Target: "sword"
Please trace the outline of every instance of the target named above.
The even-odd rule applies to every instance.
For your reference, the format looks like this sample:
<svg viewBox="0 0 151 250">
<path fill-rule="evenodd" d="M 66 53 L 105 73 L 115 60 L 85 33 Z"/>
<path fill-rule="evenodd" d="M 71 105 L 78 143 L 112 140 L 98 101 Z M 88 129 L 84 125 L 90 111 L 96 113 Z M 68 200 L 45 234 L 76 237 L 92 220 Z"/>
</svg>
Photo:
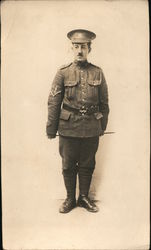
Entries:
<svg viewBox="0 0 151 250">
<path fill-rule="evenodd" d="M 114 134 L 116 132 L 104 132 L 104 136 L 106 134 Z M 59 136 L 59 134 L 55 135 L 58 136 Z"/>
<path fill-rule="evenodd" d="M 116 132 L 104 132 L 104 134 L 114 134 Z"/>
</svg>

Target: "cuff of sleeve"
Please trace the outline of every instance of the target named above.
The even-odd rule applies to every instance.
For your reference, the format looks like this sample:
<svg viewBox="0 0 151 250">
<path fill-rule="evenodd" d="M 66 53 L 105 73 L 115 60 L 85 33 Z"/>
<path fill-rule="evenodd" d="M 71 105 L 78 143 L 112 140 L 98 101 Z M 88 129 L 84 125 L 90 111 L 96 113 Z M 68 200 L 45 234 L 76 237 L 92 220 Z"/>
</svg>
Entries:
<svg viewBox="0 0 151 250">
<path fill-rule="evenodd" d="M 107 126 L 108 121 L 108 117 L 104 115 L 101 119 L 101 122 L 102 130 L 105 131 Z"/>
<path fill-rule="evenodd" d="M 50 125 L 48 126 L 47 124 L 46 129 L 46 133 L 48 137 L 55 138 L 56 136 L 56 134 L 57 130 L 55 126 Z"/>
</svg>

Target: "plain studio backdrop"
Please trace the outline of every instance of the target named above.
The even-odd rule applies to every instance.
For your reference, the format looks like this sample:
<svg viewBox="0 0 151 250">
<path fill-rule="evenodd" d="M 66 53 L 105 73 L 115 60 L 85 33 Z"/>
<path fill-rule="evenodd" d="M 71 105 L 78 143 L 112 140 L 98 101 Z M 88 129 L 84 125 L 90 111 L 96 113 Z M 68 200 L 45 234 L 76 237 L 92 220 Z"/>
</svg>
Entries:
<svg viewBox="0 0 151 250">
<path fill-rule="evenodd" d="M 3 1 L 2 6 L 2 182 L 3 228 L 4 249 L 143 249 L 147 248 L 149 240 L 149 41 L 148 6 L 147 1 L 134 1 Z M 92 50 L 88 58 L 90 62 L 99 66 L 103 69 L 108 84 L 110 111 L 109 120 L 107 131 L 116 133 L 101 137 L 98 151 L 96 157 L 96 167 L 90 193 L 98 202 L 101 211 L 95 215 L 81 208 L 74 209 L 71 213 L 64 215 L 58 214 L 58 208 L 66 194 L 61 171 L 61 159 L 58 152 L 58 137 L 51 141 L 46 138 L 47 102 L 52 81 L 58 68 L 62 65 L 73 61 L 70 42 L 66 36 L 67 32 L 76 28 L 82 28 L 94 31 L 97 36 L 92 45 Z"/>
</svg>

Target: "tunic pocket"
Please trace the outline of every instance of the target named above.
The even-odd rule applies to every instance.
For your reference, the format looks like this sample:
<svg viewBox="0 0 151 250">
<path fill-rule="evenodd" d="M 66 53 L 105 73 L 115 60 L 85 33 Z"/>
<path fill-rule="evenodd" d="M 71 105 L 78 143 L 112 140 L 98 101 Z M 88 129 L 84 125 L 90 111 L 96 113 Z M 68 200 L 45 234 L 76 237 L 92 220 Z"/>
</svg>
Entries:
<svg viewBox="0 0 151 250">
<path fill-rule="evenodd" d="M 98 91 L 100 84 L 101 86 L 101 81 L 99 80 L 89 80 L 88 83 L 88 92 L 89 96 L 96 99 L 97 97 L 98 99 L 98 93 L 99 95 Z"/>
<path fill-rule="evenodd" d="M 101 84 L 101 81 L 99 80 L 90 80 L 89 79 L 88 84 L 92 86 L 97 86 Z"/>
<path fill-rule="evenodd" d="M 64 83 L 65 89 L 65 93 L 66 97 L 70 100 L 75 98 L 76 94 L 76 87 L 78 83 L 77 81 L 70 80 L 66 80 Z"/>
<path fill-rule="evenodd" d="M 71 113 L 68 111 L 63 109 L 61 110 L 60 119 L 68 121 L 70 117 Z"/>
</svg>

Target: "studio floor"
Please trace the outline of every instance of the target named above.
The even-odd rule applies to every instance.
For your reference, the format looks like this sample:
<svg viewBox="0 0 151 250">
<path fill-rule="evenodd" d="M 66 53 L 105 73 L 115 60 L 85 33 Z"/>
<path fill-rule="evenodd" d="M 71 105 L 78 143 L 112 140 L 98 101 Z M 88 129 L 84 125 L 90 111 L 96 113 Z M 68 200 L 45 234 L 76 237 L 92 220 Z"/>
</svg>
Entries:
<svg viewBox="0 0 151 250">
<path fill-rule="evenodd" d="M 19 216 L 21 215 L 21 211 L 18 211 L 18 223 L 11 223 L 12 227 L 9 227 L 4 223 L 4 248 L 9 250 L 24 249 L 41 249 L 39 250 L 48 249 L 83 249 L 99 249 L 103 250 L 112 249 L 116 250 L 119 249 L 127 249 L 131 250 L 142 249 L 148 250 L 146 243 L 147 238 L 146 225 L 141 224 L 141 220 L 136 222 L 137 217 L 132 219 L 129 212 L 124 216 L 125 209 L 121 207 L 116 207 L 115 204 L 108 204 L 104 202 L 98 201 L 96 203 L 99 208 L 99 213 L 91 213 L 83 208 L 77 207 L 67 214 L 61 214 L 57 211 L 63 200 L 49 200 L 47 206 L 44 206 L 47 204 L 39 204 L 34 213 L 32 212 L 32 217 L 29 212 L 30 208 L 30 204 L 26 207 L 28 214 L 26 214 L 22 220 L 19 220 Z M 22 208 L 23 211 L 26 208 Z M 131 231 L 129 229 L 131 225 Z"/>
</svg>

